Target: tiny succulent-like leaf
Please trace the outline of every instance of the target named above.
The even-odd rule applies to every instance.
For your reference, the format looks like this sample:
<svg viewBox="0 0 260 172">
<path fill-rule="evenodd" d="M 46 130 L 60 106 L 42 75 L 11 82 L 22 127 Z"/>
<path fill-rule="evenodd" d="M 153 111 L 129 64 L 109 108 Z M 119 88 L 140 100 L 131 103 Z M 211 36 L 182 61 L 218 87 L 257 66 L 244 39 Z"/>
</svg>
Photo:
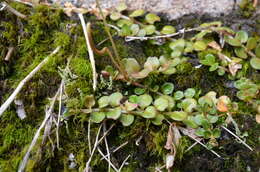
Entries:
<svg viewBox="0 0 260 172">
<path fill-rule="evenodd" d="M 135 94 L 140 95 L 144 94 L 146 90 L 145 88 L 135 88 L 134 91 Z"/>
<path fill-rule="evenodd" d="M 178 121 L 182 121 L 188 116 L 187 112 L 181 111 L 173 111 L 175 112 L 170 112 L 166 114 L 172 119 Z"/>
<path fill-rule="evenodd" d="M 156 29 L 154 25 L 146 25 L 144 28 L 144 29 L 146 33 L 146 35 L 153 35 L 151 34 L 155 33 Z"/>
<path fill-rule="evenodd" d="M 132 30 L 132 35 L 137 35 L 140 29 L 139 25 L 138 24 L 134 24 L 130 26 L 131 32 Z"/>
<path fill-rule="evenodd" d="M 172 83 L 167 83 L 169 82 L 165 83 L 164 83 L 161 88 L 163 93 L 164 94 L 168 95 L 172 93 L 174 89 L 174 84 Z"/>
<path fill-rule="evenodd" d="M 121 29 L 119 33 L 120 36 L 127 36 L 131 35 L 131 30 L 129 25 L 124 24 L 121 28 Z"/>
<path fill-rule="evenodd" d="M 204 115 L 203 114 L 199 114 L 194 117 L 194 122 L 199 125 L 202 125 L 203 121 L 207 120 L 206 119 Z"/>
<path fill-rule="evenodd" d="M 192 112 L 195 107 L 196 109 L 197 105 L 197 101 L 195 99 L 191 98 L 187 98 L 183 100 L 182 103 L 182 108 L 183 108 L 185 112 Z"/>
<path fill-rule="evenodd" d="M 161 31 L 162 34 L 171 34 L 176 32 L 176 29 L 172 26 L 168 25 L 170 26 L 164 26 Z"/>
<path fill-rule="evenodd" d="M 228 98 L 230 97 L 225 96 L 221 96 L 221 98 L 220 96 L 217 103 L 217 107 L 218 111 L 223 112 L 227 112 L 228 110 L 228 104 L 232 103 L 230 102 L 232 101 Z"/>
<path fill-rule="evenodd" d="M 238 57 L 245 59 L 248 57 L 247 54 L 246 50 L 242 47 L 235 47 L 235 52 Z"/>
<path fill-rule="evenodd" d="M 160 65 L 159 59 L 156 57 L 148 57 L 144 65 L 144 68 L 150 70 L 148 71 L 152 71 L 157 70 L 157 69 Z"/>
<path fill-rule="evenodd" d="M 254 57 L 250 59 L 250 64 L 252 67 L 253 68 L 257 70 L 260 70 L 260 58 Z"/>
<path fill-rule="evenodd" d="M 114 107 L 117 106 L 121 105 L 120 104 L 120 102 L 123 97 L 123 96 L 120 92 L 116 92 L 112 94 L 109 96 L 109 104 Z"/>
<path fill-rule="evenodd" d="M 184 93 L 181 91 L 176 91 L 174 94 L 174 98 L 175 100 L 179 100 L 183 98 L 184 97 Z"/>
<path fill-rule="evenodd" d="M 253 37 L 250 37 L 247 42 L 246 47 L 248 50 L 253 50 L 257 45 L 257 39 Z"/>
<path fill-rule="evenodd" d="M 141 37 L 143 37 L 147 34 L 146 33 L 145 29 L 140 29 L 137 35 L 137 36 Z"/>
<path fill-rule="evenodd" d="M 236 81 L 235 82 L 234 84 L 235 88 L 240 89 L 247 89 L 253 86 L 253 85 L 252 81 L 246 78 L 242 78 Z"/>
<path fill-rule="evenodd" d="M 147 94 L 146 94 L 139 96 L 138 103 L 141 108 L 143 108 L 147 107 L 151 104 L 153 100 L 151 96 Z"/>
<path fill-rule="evenodd" d="M 118 107 L 116 108 L 115 108 L 112 110 L 108 112 L 106 112 L 106 114 L 107 118 L 117 120 L 121 115 L 121 109 L 122 108 Z"/>
<path fill-rule="evenodd" d="M 137 73 L 133 73 L 131 76 L 136 79 L 141 79 L 147 77 L 151 71 L 150 70 L 145 68 L 146 69 L 144 69 Z"/>
<path fill-rule="evenodd" d="M 220 129 L 216 128 L 214 130 L 213 128 L 212 135 L 214 138 L 219 138 L 221 134 L 221 133 Z"/>
<path fill-rule="evenodd" d="M 110 16 L 111 20 L 115 20 L 113 21 L 120 19 L 121 17 L 121 13 L 117 12 L 112 12 Z"/>
<path fill-rule="evenodd" d="M 218 120 L 218 116 L 214 115 L 207 115 L 207 119 L 208 119 L 210 123 L 216 123 Z"/>
<path fill-rule="evenodd" d="M 153 120 L 152 118 L 152 123 L 155 125 L 162 125 L 162 121 L 165 119 L 164 115 L 160 114 L 157 114 L 155 118 Z"/>
<path fill-rule="evenodd" d="M 131 26 L 133 23 L 131 20 L 123 19 L 121 19 L 117 21 L 117 26 L 122 27 L 125 25 Z"/>
<path fill-rule="evenodd" d="M 156 14 L 152 13 L 150 13 L 146 15 L 145 18 L 146 22 L 148 22 L 150 24 L 154 24 L 154 22 L 159 21 L 160 21 L 160 16 L 159 18 Z"/>
<path fill-rule="evenodd" d="M 170 46 L 171 49 L 177 51 L 175 50 L 183 51 L 183 50 L 185 46 L 185 40 L 183 39 L 178 39 L 178 40 L 171 42 L 169 46 Z"/>
<path fill-rule="evenodd" d="M 168 106 L 168 100 L 161 96 L 162 97 L 157 98 L 154 102 L 154 106 L 155 106 L 157 110 L 162 111 L 164 111 Z"/>
<path fill-rule="evenodd" d="M 126 58 L 121 61 L 123 62 L 126 72 L 129 74 L 131 74 L 139 72 L 141 68 L 139 64 L 135 58 Z"/>
<path fill-rule="evenodd" d="M 238 31 L 236 34 L 235 39 L 239 40 L 242 44 L 243 43 L 247 42 L 248 38 L 248 36 L 247 32 L 243 31 Z"/>
<path fill-rule="evenodd" d="M 139 101 L 139 96 L 135 95 L 131 95 L 128 100 L 129 100 L 129 102 L 137 104 Z"/>
<path fill-rule="evenodd" d="M 219 66 L 219 63 L 215 63 L 212 65 L 211 66 L 209 69 L 210 72 L 217 70 Z"/>
<path fill-rule="evenodd" d="M 134 121 L 134 116 L 130 114 L 122 114 L 119 119 L 123 126 L 130 126 Z"/>
<path fill-rule="evenodd" d="M 90 114 L 90 120 L 95 123 L 99 123 L 103 121 L 105 118 L 106 117 L 104 112 L 94 112 Z"/>
<path fill-rule="evenodd" d="M 207 45 L 202 41 L 196 41 L 193 45 L 194 50 L 199 51 L 204 51 L 207 47 Z"/>
<path fill-rule="evenodd" d="M 260 58 L 260 45 L 259 43 L 256 47 L 255 51 L 255 55 L 259 58 Z"/>
<path fill-rule="evenodd" d="M 167 109 L 170 111 L 175 105 L 175 101 L 174 101 L 173 97 L 167 95 L 164 95 L 160 97 L 164 97 L 163 98 L 168 100 L 168 105 Z"/>
<path fill-rule="evenodd" d="M 136 10 L 132 12 L 129 16 L 130 17 L 138 17 L 144 15 L 145 11 L 142 9 L 138 9 L 140 10 Z"/>
<path fill-rule="evenodd" d="M 180 57 L 182 55 L 182 51 L 181 51 L 178 49 L 174 49 L 171 54 L 171 57 L 174 58 Z"/>
<path fill-rule="evenodd" d="M 237 39 L 229 36 L 225 36 L 224 38 L 227 43 L 233 46 L 241 46 L 242 45 L 240 41 L 240 40 Z"/>
<path fill-rule="evenodd" d="M 192 128 L 196 128 L 199 126 L 195 123 L 194 118 L 193 116 L 188 116 L 187 119 L 183 120 L 183 123 L 187 125 L 187 126 Z"/>
<path fill-rule="evenodd" d="M 121 12 L 127 9 L 127 8 L 126 4 L 122 2 L 121 4 L 120 2 L 118 6 L 116 6 L 117 11 L 120 12 Z"/>
<path fill-rule="evenodd" d="M 200 137 L 203 137 L 205 132 L 206 131 L 202 128 L 198 128 L 195 132 L 196 135 Z"/>
<path fill-rule="evenodd" d="M 218 74 L 219 76 L 223 76 L 225 74 L 225 70 L 221 68 L 218 68 Z"/>
<path fill-rule="evenodd" d="M 215 56 L 212 54 L 207 54 L 205 57 L 205 59 L 201 60 L 200 61 L 201 64 L 210 66 L 214 64 L 215 62 Z"/>
<path fill-rule="evenodd" d="M 127 111 L 131 111 L 137 108 L 138 106 L 138 104 L 136 103 L 132 103 L 128 101 L 126 101 L 124 105 L 125 105 L 125 110 Z"/>
<path fill-rule="evenodd" d="M 109 105 L 109 100 L 110 102 L 109 96 L 102 96 L 98 101 L 99 108 L 103 108 Z"/>
<path fill-rule="evenodd" d="M 189 88 L 185 90 L 184 95 L 186 98 L 191 98 L 195 96 L 196 92 L 197 91 L 193 88 Z"/>
<path fill-rule="evenodd" d="M 156 108 L 153 106 L 148 106 L 142 114 L 141 112 L 141 116 L 148 119 L 153 118 L 155 118 L 156 114 Z"/>
</svg>

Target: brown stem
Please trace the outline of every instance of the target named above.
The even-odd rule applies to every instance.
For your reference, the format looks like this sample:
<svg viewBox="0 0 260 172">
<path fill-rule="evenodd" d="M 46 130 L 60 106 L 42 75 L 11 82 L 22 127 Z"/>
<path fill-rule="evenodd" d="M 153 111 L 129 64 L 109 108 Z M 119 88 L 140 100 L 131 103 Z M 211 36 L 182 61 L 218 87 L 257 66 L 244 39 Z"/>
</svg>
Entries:
<svg viewBox="0 0 260 172">
<path fill-rule="evenodd" d="M 11 56 L 14 51 L 14 47 L 8 47 L 8 51 L 4 59 L 5 61 L 9 61 Z"/>
</svg>

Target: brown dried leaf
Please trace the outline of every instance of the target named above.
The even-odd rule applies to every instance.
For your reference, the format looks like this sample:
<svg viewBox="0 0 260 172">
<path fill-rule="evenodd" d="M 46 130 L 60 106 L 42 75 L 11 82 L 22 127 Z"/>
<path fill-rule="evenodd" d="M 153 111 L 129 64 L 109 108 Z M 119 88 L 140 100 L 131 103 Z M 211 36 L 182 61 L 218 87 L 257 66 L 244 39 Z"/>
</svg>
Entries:
<svg viewBox="0 0 260 172">
<path fill-rule="evenodd" d="M 213 42 L 208 43 L 208 46 L 216 50 L 221 51 L 222 50 L 220 46 L 216 41 L 211 41 Z"/>
<path fill-rule="evenodd" d="M 237 71 L 242 68 L 242 64 L 238 64 L 234 62 L 232 62 L 228 65 L 229 69 L 229 70 L 233 77 L 234 76 L 235 76 Z"/>
</svg>

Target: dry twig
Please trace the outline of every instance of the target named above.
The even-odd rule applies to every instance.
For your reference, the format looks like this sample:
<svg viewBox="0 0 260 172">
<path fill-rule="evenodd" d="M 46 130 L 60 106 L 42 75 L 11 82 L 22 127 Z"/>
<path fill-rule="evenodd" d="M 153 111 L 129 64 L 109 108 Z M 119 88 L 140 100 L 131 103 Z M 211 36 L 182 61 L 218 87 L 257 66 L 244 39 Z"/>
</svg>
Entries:
<svg viewBox="0 0 260 172">
<path fill-rule="evenodd" d="M 2 6 L 0 10 L 1 11 L 5 9 L 17 16 L 21 18 L 26 19 L 27 17 L 27 16 L 21 13 L 15 9 L 13 8 L 5 2 L 1 2 L 3 3 L 0 3 Z"/>
</svg>

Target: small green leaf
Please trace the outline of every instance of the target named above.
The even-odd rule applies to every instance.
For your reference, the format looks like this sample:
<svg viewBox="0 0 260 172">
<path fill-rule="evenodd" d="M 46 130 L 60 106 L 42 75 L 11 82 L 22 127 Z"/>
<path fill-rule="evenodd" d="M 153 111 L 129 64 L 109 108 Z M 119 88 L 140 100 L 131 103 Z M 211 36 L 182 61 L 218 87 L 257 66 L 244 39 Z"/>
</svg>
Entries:
<svg viewBox="0 0 260 172">
<path fill-rule="evenodd" d="M 141 68 L 139 64 L 135 58 L 126 58 L 122 60 L 122 62 L 124 65 L 124 67 L 127 73 L 130 74 L 139 72 Z"/>
<path fill-rule="evenodd" d="M 164 95 L 160 97 L 164 97 L 163 98 L 168 100 L 168 106 L 167 108 L 170 112 L 175 105 L 175 102 L 173 98 L 173 97 L 167 95 Z"/>
<path fill-rule="evenodd" d="M 199 114 L 194 117 L 194 122 L 199 125 L 202 125 L 203 121 L 206 121 L 206 119 L 203 114 Z"/>
<path fill-rule="evenodd" d="M 235 47 L 235 54 L 239 57 L 245 59 L 248 57 L 247 54 L 246 50 L 242 47 Z"/>
<path fill-rule="evenodd" d="M 202 128 L 198 128 L 195 132 L 196 135 L 200 137 L 203 137 L 205 132 L 206 131 Z"/>
<path fill-rule="evenodd" d="M 139 102 L 139 96 L 135 95 L 131 95 L 128 100 L 130 101 L 128 102 L 134 103 L 135 103 L 135 104 Z"/>
<path fill-rule="evenodd" d="M 189 88 L 185 90 L 184 95 L 186 98 L 191 98 L 195 96 L 196 92 L 197 91 L 193 88 Z"/>
<path fill-rule="evenodd" d="M 172 34 L 176 32 L 176 29 L 172 26 L 164 26 L 162 30 L 161 31 L 162 34 Z"/>
<path fill-rule="evenodd" d="M 197 105 L 197 101 L 195 99 L 191 98 L 187 98 L 183 100 L 181 104 L 183 105 L 181 105 L 185 112 L 192 112 L 195 107 L 196 109 Z"/>
<path fill-rule="evenodd" d="M 102 96 L 98 101 L 99 108 L 103 108 L 109 105 L 109 99 L 110 101 L 109 96 Z"/>
<path fill-rule="evenodd" d="M 161 96 L 162 97 L 157 98 L 154 102 L 154 106 L 155 106 L 157 110 L 162 111 L 164 111 L 168 106 L 168 100 Z"/>
<path fill-rule="evenodd" d="M 249 50 L 254 50 L 252 49 L 256 48 L 257 44 L 257 39 L 253 37 L 250 37 L 247 42 L 246 48 Z"/>
<path fill-rule="evenodd" d="M 176 91 L 174 94 L 174 99 L 176 100 L 180 100 L 184 97 L 184 93 L 181 91 Z"/>
<path fill-rule="evenodd" d="M 193 44 L 194 50 L 198 51 L 202 51 L 206 50 L 207 46 L 203 41 L 197 41 Z"/>
<path fill-rule="evenodd" d="M 160 21 L 160 16 L 159 18 L 156 14 L 150 13 L 145 16 L 145 20 L 150 24 L 154 24 L 154 22 L 159 21 Z"/>
<path fill-rule="evenodd" d="M 121 105 L 120 104 L 120 102 L 123 97 L 123 95 L 119 92 L 118 92 L 111 94 L 109 97 L 109 104 L 114 107 L 117 106 Z"/>
<path fill-rule="evenodd" d="M 129 16 L 130 17 L 138 17 L 144 15 L 145 11 L 141 9 L 137 10 L 136 10 L 132 12 Z"/>
<path fill-rule="evenodd" d="M 156 116 L 156 108 L 152 106 L 148 106 L 142 114 L 141 112 L 141 116 L 148 119 L 151 118 L 157 117 Z"/>
<path fill-rule="evenodd" d="M 105 118 L 105 113 L 103 112 L 94 112 L 90 114 L 90 120 L 95 123 L 99 123 L 103 121 Z"/>
<path fill-rule="evenodd" d="M 161 88 L 163 93 L 163 94 L 168 95 L 172 93 L 174 89 L 174 84 L 172 83 L 167 82 L 163 84 Z"/>
<path fill-rule="evenodd" d="M 116 8 L 118 12 L 121 12 L 127 9 L 127 7 L 125 3 L 120 3 Z"/>
<path fill-rule="evenodd" d="M 181 111 L 173 111 L 175 112 L 170 112 L 166 114 L 172 119 L 178 121 L 182 121 L 188 116 L 187 112 Z"/>
<path fill-rule="evenodd" d="M 219 76 L 223 76 L 225 74 L 225 70 L 221 68 L 218 69 L 218 74 Z"/>
<path fill-rule="evenodd" d="M 137 35 L 137 36 L 141 37 L 143 37 L 147 34 L 146 33 L 145 29 L 140 29 Z"/>
<path fill-rule="evenodd" d="M 144 68 L 150 70 L 148 71 L 153 71 L 157 70 L 157 69 L 160 65 L 159 59 L 156 57 L 148 57 L 144 65 Z"/>
<path fill-rule="evenodd" d="M 240 40 L 237 39 L 230 36 L 225 36 L 224 38 L 227 43 L 233 46 L 241 46 L 242 45 L 240 41 Z"/>
<path fill-rule="evenodd" d="M 176 49 L 172 51 L 171 56 L 173 58 L 177 58 L 181 56 L 182 55 L 182 51 L 178 50 L 180 49 Z"/>
<path fill-rule="evenodd" d="M 125 105 L 125 110 L 128 111 L 132 111 L 138 107 L 138 104 L 136 103 L 132 103 L 128 101 L 126 101 L 124 105 Z"/>
<path fill-rule="evenodd" d="M 131 26 L 133 23 L 131 20 L 123 19 L 121 19 L 117 21 L 117 26 L 122 27 L 125 25 Z"/>
<path fill-rule="evenodd" d="M 200 61 L 201 64 L 210 66 L 214 64 L 215 62 L 215 56 L 212 54 L 207 54 L 205 57 L 205 59 L 201 60 Z"/>
<path fill-rule="evenodd" d="M 257 70 L 260 70 L 260 58 L 254 57 L 250 59 L 250 64 L 252 67 L 253 68 Z"/>
<path fill-rule="evenodd" d="M 176 51 L 177 50 L 181 51 L 181 53 L 184 49 L 185 45 L 185 40 L 183 39 L 179 39 L 175 41 L 174 41 L 169 44 L 169 46 L 171 49 Z"/>
<path fill-rule="evenodd" d="M 198 126 L 194 121 L 194 117 L 192 116 L 188 116 L 187 119 L 183 120 L 183 123 L 187 125 L 189 127 L 193 128 L 197 128 Z"/>
<path fill-rule="evenodd" d="M 131 30 L 129 25 L 124 24 L 121 28 L 120 32 L 119 33 L 120 36 L 130 36 L 131 34 Z"/>
<path fill-rule="evenodd" d="M 215 63 L 212 65 L 211 66 L 209 69 L 210 72 L 217 70 L 219 66 L 219 63 Z"/>
<path fill-rule="evenodd" d="M 148 107 L 152 102 L 153 100 L 151 96 L 147 94 L 146 94 L 139 96 L 138 103 L 138 105 L 142 108 Z"/>
<path fill-rule="evenodd" d="M 139 25 L 135 24 L 133 24 L 133 26 L 132 24 L 130 28 L 132 32 L 132 35 L 137 35 L 140 29 Z"/>
<path fill-rule="evenodd" d="M 121 115 L 121 109 L 122 108 L 118 107 L 116 108 L 115 108 L 112 110 L 106 113 L 107 118 L 117 120 Z"/>
<path fill-rule="evenodd" d="M 221 132 L 220 129 L 216 128 L 214 130 L 213 128 L 212 135 L 214 138 L 219 138 L 221 136 Z"/>
<path fill-rule="evenodd" d="M 243 31 L 238 31 L 236 34 L 235 39 L 239 40 L 242 44 L 243 43 L 247 42 L 248 38 L 248 36 L 247 32 Z"/>
<path fill-rule="evenodd" d="M 117 12 L 112 12 L 110 16 L 111 20 L 114 20 L 115 21 L 121 18 L 121 13 Z"/>
<path fill-rule="evenodd" d="M 135 94 L 140 95 L 144 94 L 146 91 L 146 89 L 144 88 L 135 88 L 134 91 Z"/>
<path fill-rule="evenodd" d="M 210 123 L 216 123 L 218 120 L 218 116 L 214 115 L 207 115 L 207 117 Z"/>
<path fill-rule="evenodd" d="M 119 119 L 123 126 L 130 126 L 134 121 L 134 116 L 130 114 L 122 114 L 120 118 Z"/>
<path fill-rule="evenodd" d="M 155 33 L 156 29 L 154 25 L 146 25 L 144 28 L 144 29 L 146 33 L 146 35 L 153 35 L 151 34 Z"/>
<path fill-rule="evenodd" d="M 161 114 L 157 114 L 156 116 L 152 121 L 153 124 L 156 125 L 162 125 L 162 121 L 165 119 L 164 115 Z"/>
</svg>

